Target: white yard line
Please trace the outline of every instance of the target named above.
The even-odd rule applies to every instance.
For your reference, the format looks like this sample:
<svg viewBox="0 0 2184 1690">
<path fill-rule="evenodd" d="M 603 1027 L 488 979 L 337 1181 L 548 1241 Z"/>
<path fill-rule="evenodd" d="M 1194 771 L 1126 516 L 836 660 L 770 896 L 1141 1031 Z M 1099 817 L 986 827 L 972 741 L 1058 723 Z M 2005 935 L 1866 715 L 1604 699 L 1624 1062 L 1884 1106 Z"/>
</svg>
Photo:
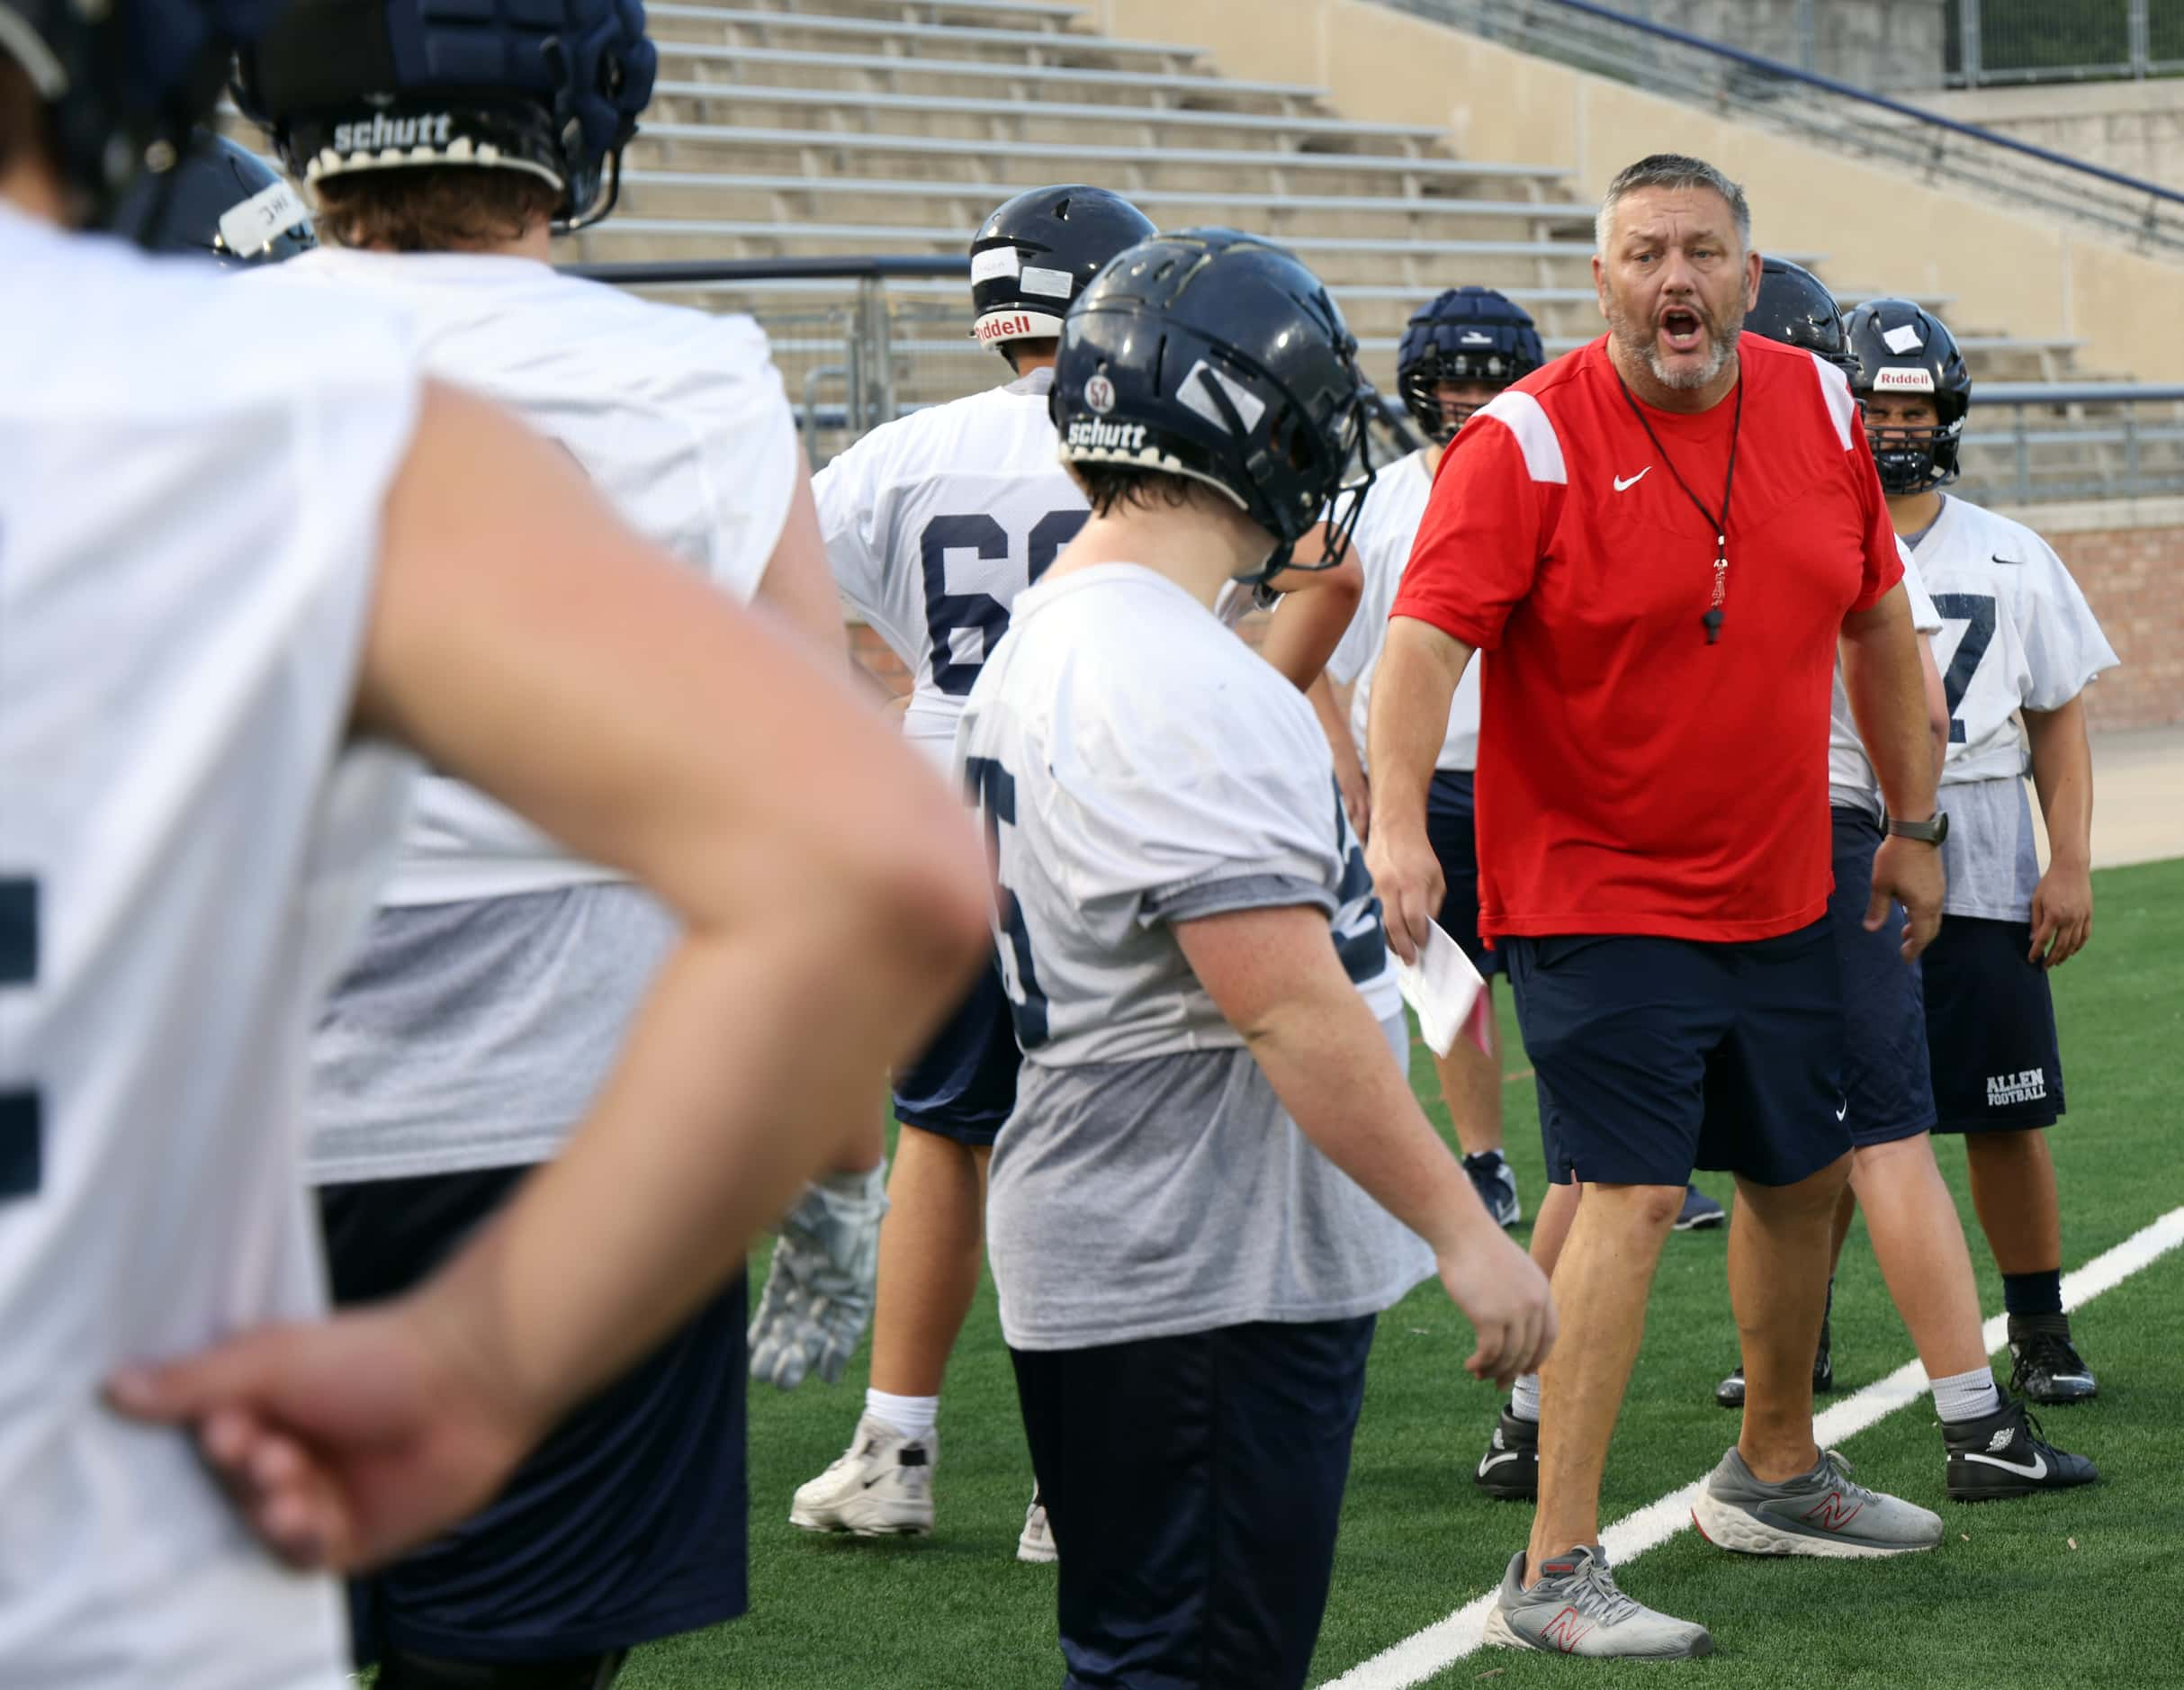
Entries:
<svg viewBox="0 0 2184 1690">
<path fill-rule="evenodd" d="M 1483 1626 L 1496 1597 L 1490 1591 L 1330 1682 L 1326 1690 L 1402 1690 L 1424 1682 L 1479 1648 Z M 2117 1286 L 2184 1242 L 2184 1207 L 2170 1211 L 2113 1248 L 2063 1278 L 2064 1307 L 2075 1309 Z M 1929 1381 L 1916 1359 L 1824 1410 L 1816 1418 L 1814 1436 L 1822 1448 L 1837 1445 L 1926 1395 Z M 1609 1562 L 1618 1569 L 1687 1527 L 1702 1477 L 1608 1526 L 1602 1540 Z M 1998 1314 L 1983 1325 L 1982 1338 L 1991 1353 L 2004 1347 L 2007 1317 Z"/>
</svg>

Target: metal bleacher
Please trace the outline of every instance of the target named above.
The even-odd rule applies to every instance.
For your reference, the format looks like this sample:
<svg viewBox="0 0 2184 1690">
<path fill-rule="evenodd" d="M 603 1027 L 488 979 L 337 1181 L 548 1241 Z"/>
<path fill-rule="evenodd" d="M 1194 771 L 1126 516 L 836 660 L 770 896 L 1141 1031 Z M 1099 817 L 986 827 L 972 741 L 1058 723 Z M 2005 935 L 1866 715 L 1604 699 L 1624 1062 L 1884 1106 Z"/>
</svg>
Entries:
<svg viewBox="0 0 2184 1690">
<path fill-rule="evenodd" d="M 621 211 L 575 238 L 567 256 L 590 263 L 840 256 L 855 254 L 960 255 L 984 211 L 1017 190 L 1056 179 L 1087 179 L 1132 195 L 1158 223 L 1235 222 L 1286 241 L 1328 281 L 1360 337 L 1370 374 L 1388 382 L 1403 320 L 1425 296 L 1461 282 L 1496 285 L 1533 311 L 1551 348 L 1575 346 L 1599 330 L 1590 272 L 1592 205 L 1572 198 L 1566 164 L 1460 157 L 1434 127 L 1358 121 L 1331 111 L 1320 88 L 1223 77 L 1199 49 L 1100 36 L 1073 5 L 1038 0 L 677 0 L 648 8 L 661 61 L 657 94 L 626 162 Z M 679 283 L 647 290 L 696 304 L 752 310 L 771 330 L 792 391 L 816 401 L 842 373 L 841 340 L 871 308 L 852 279 Z M 933 403 L 992 381 L 994 363 L 965 343 L 962 282 L 894 280 L 885 286 L 897 404 Z M 2071 374 L 2069 344 L 1973 333 L 1966 346 L 1982 379 L 2042 381 Z"/>
</svg>

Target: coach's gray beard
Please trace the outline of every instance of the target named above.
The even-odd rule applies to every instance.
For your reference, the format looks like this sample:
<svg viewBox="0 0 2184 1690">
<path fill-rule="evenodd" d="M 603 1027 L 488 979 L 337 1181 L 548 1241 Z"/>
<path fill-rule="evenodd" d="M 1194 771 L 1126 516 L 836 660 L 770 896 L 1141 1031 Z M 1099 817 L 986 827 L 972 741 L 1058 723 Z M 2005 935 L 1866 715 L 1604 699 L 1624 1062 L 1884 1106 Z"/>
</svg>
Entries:
<svg viewBox="0 0 2184 1690">
<path fill-rule="evenodd" d="M 1732 356 L 1742 330 L 1742 316 L 1726 328 L 1717 326 L 1703 310 L 1687 306 L 1708 328 L 1712 353 L 1704 364 L 1692 370 L 1672 372 L 1665 366 L 1658 351 L 1656 328 L 1650 323 L 1637 326 L 1619 304 L 1611 308 L 1610 331 L 1630 354 L 1642 361 L 1655 380 L 1669 391 L 1695 391 L 1713 383 Z"/>
</svg>

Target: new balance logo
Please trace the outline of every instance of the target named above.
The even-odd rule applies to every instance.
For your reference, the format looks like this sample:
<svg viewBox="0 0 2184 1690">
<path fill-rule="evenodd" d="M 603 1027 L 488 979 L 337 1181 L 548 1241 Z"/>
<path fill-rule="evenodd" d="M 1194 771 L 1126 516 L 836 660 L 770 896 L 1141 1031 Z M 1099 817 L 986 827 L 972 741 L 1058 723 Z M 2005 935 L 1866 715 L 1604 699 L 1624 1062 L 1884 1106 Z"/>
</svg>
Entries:
<svg viewBox="0 0 2184 1690">
<path fill-rule="evenodd" d="M 1636 474 L 1627 479 L 1620 477 L 1613 478 L 1614 490 L 1619 493 L 1634 485 L 1647 475 L 1652 466 L 1649 465 Z"/>
<path fill-rule="evenodd" d="M 363 121 L 336 125 L 331 146 L 337 154 L 420 146 L 445 146 L 448 142 L 452 115 L 446 112 L 390 120 L 384 113 L 375 113 L 368 122 Z"/>
<path fill-rule="evenodd" d="M 2045 1100 L 2045 1085 L 2044 1069 L 2036 1068 L 2010 1074 L 1988 1076 L 1986 1082 L 1987 1103 L 1990 1109 Z"/>
<path fill-rule="evenodd" d="M 1848 1504 L 1839 1491 L 1832 1491 L 1802 1518 L 1829 1532 L 1840 1532 L 1847 1528 L 1863 1509 L 1863 1500 Z"/>
<path fill-rule="evenodd" d="M 1585 1619 L 1574 1605 L 1566 1605 L 1541 1629 L 1541 1641 L 1566 1653 L 1575 1652 L 1579 1642 L 1594 1628 L 1592 1623 Z"/>
</svg>

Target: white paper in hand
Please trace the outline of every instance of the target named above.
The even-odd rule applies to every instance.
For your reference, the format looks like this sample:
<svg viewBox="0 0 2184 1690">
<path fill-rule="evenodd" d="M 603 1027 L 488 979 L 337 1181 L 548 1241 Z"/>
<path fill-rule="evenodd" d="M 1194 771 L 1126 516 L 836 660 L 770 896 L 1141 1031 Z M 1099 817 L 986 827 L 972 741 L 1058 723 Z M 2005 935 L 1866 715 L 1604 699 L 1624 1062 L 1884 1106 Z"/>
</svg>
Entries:
<svg viewBox="0 0 2184 1690">
<path fill-rule="evenodd" d="M 1429 933 L 1416 965 L 1393 957 L 1401 994 L 1417 1016 L 1425 1040 L 1437 1056 L 1447 1056 L 1459 1037 L 1468 1037 L 1480 1050 L 1491 1053 L 1490 1032 L 1487 1023 L 1491 1012 L 1483 978 L 1460 947 L 1435 923 L 1429 922 Z"/>
</svg>

